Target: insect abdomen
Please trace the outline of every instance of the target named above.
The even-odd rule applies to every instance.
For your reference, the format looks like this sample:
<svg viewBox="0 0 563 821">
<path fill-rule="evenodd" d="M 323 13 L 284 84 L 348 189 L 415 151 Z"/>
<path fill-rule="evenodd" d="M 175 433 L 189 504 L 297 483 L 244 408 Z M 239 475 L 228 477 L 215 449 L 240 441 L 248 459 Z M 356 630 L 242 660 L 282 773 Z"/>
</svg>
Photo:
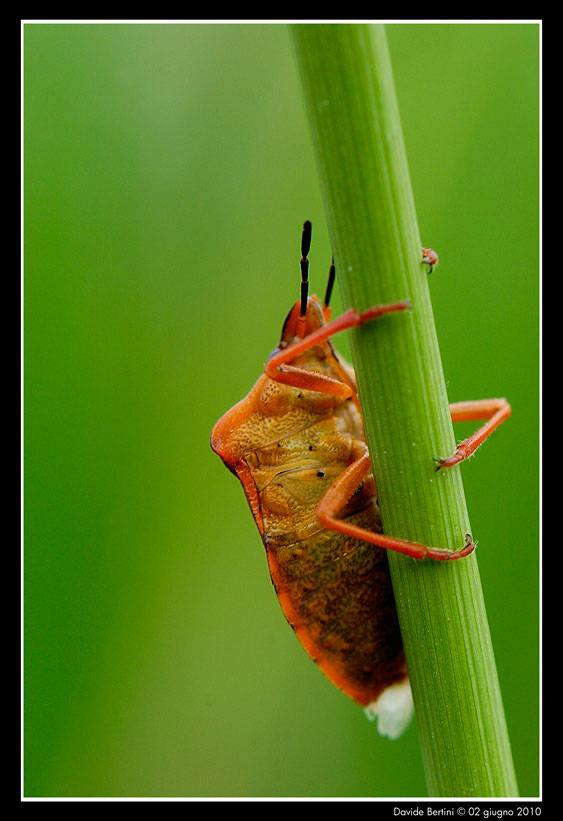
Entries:
<svg viewBox="0 0 563 821">
<path fill-rule="evenodd" d="M 385 550 L 323 528 L 309 539 L 288 545 L 276 545 L 266 539 L 266 547 L 270 572 L 284 614 L 308 653 L 336 686 L 364 706 L 374 701 L 387 686 L 406 677 L 404 657 Z M 350 520 L 362 527 L 378 527 L 376 510 L 372 507 L 351 516 Z"/>
</svg>

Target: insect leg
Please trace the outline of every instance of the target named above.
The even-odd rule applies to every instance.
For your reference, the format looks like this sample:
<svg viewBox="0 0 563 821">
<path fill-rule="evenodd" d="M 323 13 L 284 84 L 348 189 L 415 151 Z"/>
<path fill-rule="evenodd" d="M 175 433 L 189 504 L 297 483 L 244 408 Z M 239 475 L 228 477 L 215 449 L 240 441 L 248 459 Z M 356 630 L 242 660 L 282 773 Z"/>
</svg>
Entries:
<svg viewBox="0 0 563 821">
<path fill-rule="evenodd" d="M 511 415 L 511 407 L 505 398 L 469 401 L 450 404 L 450 409 L 452 421 L 487 420 L 485 424 L 474 434 L 459 444 L 454 453 L 449 457 L 434 460 L 438 463 L 436 470 L 445 467 L 450 467 L 466 459 L 472 455 L 475 451 L 496 428 Z"/>
<path fill-rule="evenodd" d="M 422 248 L 422 262 L 430 267 L 428 273 L 431 274 L 433 270 L 438 264 L 439 259 L 437 253 L 433 249 L 429 248 Z"/>
<path fill-rule="evenodd" d="M 374 306 L 360 313 L 353 308 L 309 334 L 275 353 L 266 364 L 265 372 L 272 379 L 281 383 L 310 390 L 322 392 L 345 398 L 353 393 L 352 389 L 347 385 L 328 376 L 290 365 L 285 364 L 290 360 L 339 332 L 350 328 L 359 326 L 378 318 L 384 314 L 409 309 L 411 304 L 407 301 L 403 301 L 379 306 Z"/>
<path fill-rule="evenodd" d="M 338 512 L 357 489 L 371 469 L 371 464 L 367 448 L 361 443 L 357 443 L 357 449 L 362 452 L 355 461 L 351 463 L 325 493 L 317 509 L 317 518 L 325 527 L 359 539 L 386 549 L 395 551 L 417 559 L 453 560 L 468 556 L 475 548 L 470 535 L 466 534 L 466 544 L 456 551 L 427 546 L 416 542 L 411 542 L 370 531 L 336 518 Z"/>
</svg>

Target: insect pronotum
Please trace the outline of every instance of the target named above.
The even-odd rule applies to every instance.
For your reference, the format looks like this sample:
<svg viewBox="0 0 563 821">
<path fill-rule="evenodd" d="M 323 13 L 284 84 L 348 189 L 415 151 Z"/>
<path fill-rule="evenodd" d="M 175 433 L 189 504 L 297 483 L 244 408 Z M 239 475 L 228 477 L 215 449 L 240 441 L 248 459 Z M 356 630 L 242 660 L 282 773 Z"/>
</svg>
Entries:
<svg viewBox="0 0 563 821">
<path fill-rule="evenodd" d="M 458 560 L 475 550 L 470 534 L 456 552 L 406 541 L 383 534 L 353 369 L 337 354 L 330 339 L 335 333 L 410 307 L 407 301 L 372 307 L 360 313 L 352 309 L 331 321 L 329 303 L 336 270 L 332 263 L 324 302 L 307 293 L 311 223 L 306 221 L 303 229 L 301 255 L 301 295 L 285 319 L 280 342 L 250 393 L 223 416 L 212 429 L 211 447 L 241 482 L 252 513 L 265 546 L 271 579 L 285 616 L 308 654 L 336 686 L 365 708 L 369 718 L 378 717 L 378 730 L 394 739 L 407 727 L 412 711 L 412 699 L 389 572 L 386 550 L 394 550 L 417 559 Z M 467 458 L 510 414 L 510 405 L 503 399 L 456 403 L 450 406 L 453 421 L 488 420 L 475 434 L 462 442 L 450 457 L 437 460 L 437 469 L 452 466 Z M 422 262 L 433 268 L 439 260 L 433 249 L 423 249 Z"/>
</svg>

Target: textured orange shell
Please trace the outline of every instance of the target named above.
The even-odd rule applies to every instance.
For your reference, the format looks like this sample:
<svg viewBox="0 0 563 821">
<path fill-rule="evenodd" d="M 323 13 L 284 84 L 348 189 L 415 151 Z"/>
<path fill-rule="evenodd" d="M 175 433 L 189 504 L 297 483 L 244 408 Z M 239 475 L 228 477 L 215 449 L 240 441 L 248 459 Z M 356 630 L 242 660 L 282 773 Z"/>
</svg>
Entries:
<svg viewBox="0 0 563 821">
<path fill-rule="evenodd" d="M 353 460 L 353 441 L 365 441 L 361 417 L 354 401 L 282 384 L 263 374 L 247 396 L 219 419 L 212 432 L 211 446 L 241 482 L 265 546 L 271 578 L 283 612 L 308 654 L 336 686 L 363 706 L 376 700 L 386 687 L 407 678 L 406 667 L 385 549 L 322 527 L 315 513 L 325 492 Z M 355 387 L 353 370 L 338 357 L 329 340 L 297 356 L 290 364 L 324 373 Z M 338 517 L 375 532 L 382 532 L 371 473 L 340 512 Z M 315 297 L 311 297 L 307 309 L 307 334 L 323 323 L 321 310 Z M 288 316 L 280 348 L 290 344 L 293 327 Z"/>
</svg>

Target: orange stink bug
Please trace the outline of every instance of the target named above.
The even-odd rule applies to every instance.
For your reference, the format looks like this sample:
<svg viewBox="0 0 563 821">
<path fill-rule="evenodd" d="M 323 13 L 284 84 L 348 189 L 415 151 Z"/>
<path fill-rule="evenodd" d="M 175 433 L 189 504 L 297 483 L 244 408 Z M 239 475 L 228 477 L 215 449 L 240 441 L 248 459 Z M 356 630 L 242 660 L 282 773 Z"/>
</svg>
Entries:
<svg viewBox="0 0 563 821">
<path fill-rule="evenodd" d="M 292 307 L 283 326 L 281 339 L 252 390 L 214 425 L 210 444 L 228 468 L 239 478 L 265 546 L 271 578 L 283 612 L 308 654 L 336 686 L 366 709 L 369 718 L 378 717 L 379 732 L 392 738 L 401 734 L 411 717 L 412 699 L 387 560 L 387 550 L 394 550 L 418 559 L 458 560 L 475 550 L 471 537 L 456 551 L 409 542 L 383 534 L 353 369 L 336 352 L 330 339 L 335 333 L 410 307 L 407 301 L 372 307 L 360 313 L 352 309 L 331 321 L 329 303 L 336 269 L 331 265 L 325 302 L 308 295 L 308 256 L 311 238 L 311 223 L 304 222 L 301 263 L 301 298 Z M 451 457 L 437 460 L 439 469 L 466 459 L 511 412 L 504 398 L 451 405 L 452 420 L 488 419 L 475 435 L 461 443 Z M 427 248 L 422 261 L 435 266 L 438 257 Z"/>
</svg>

